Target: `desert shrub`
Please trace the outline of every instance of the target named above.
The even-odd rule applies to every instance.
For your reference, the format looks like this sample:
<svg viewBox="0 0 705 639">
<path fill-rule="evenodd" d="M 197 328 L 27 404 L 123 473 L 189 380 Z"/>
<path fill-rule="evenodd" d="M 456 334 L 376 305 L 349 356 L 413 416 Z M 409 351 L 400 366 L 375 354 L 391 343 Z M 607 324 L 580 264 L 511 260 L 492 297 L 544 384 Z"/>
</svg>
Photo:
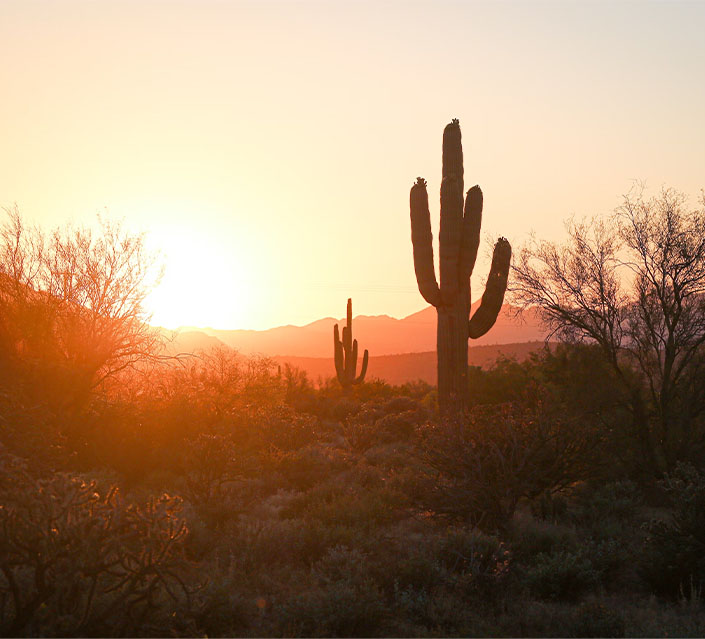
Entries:
<svg viewBox="0 0 705 639">
<path fill-rule="evenodd" d="M 288 363 L 284 363 L 283 367 L 279 367 L 278 371 L 278 375 L 283 385 L 285 402 L 297 411 L 305 413 L 314 413 L 317 406 L 317 395 L 314 388 L 305 371 Z"/>
<path fill-rule="evenodd" d="M 323 557 L 331 548 L 360 546 L 360 537 L 349 527 L 335 523 L 330 525 L 314 520 L 291 519 L 273 520 L 261 520 L 244 518 L 229 529 L 225 543 L 229 560 L 243 573 L 251 574 L 260 570 L 265 566 L 269 568 L 275 565 L 295 566 L 308 568 Z"/>
<path fill-rule="evenodd" d="M 378 420 L 375 424 L 379 434 L 380 441 L 389 441 L 408 440 L 414 432 L 417 427 L 425 422 L 427 418 L 427 411 L 417 406 L 416 408 L 398 413 L 388 414 Z"/>
<path fill-rule="evenodd" d="M 667 520 L 654 520 L 646 525 L 646 536 L 641 564 L 641 573 L 654 592 L 674 597 L 680 595 L 689 596 L 693 593 L 702 593 L 705 588 L 705 473 L 688 464 L 679 464 L 673 473 L 665 477 L 661 484 L 672 505 L 672 514 Z"/>
<path fill-rule="evenodd" d="M 395 593 L 401 591 L 424 592 L 428 593 L 440 582 L 442 575 L 442 567 L 435 557 L 431 554 L 419 549 L 415 549 L 398 557 L 393 564 L 385 566 L 393 571 L 387 577 L 386 581 L 391 584 Z"/>
<path fill-rule="evenodd" d="M 429 412 L 415 400 L 406 396 L 401 396 L 379 401 L 370 401 L 361 406 L 355 413 L 348 416 L 341 424 L 341 432 L 350 449 L 357 454 L 362 454 L 377 444 L 409 439 L 416 428 L 427 420 Z"/>
<path fill-rule="evenodd" d="M 519 363 L 515 360 L 504 357 L 499 357 L 493 366 L 487 369 L 477 366 L 468 366 L 468 383 L 471 389 L 471 402 L 473 406 L 480 405 L 498 405 L 515 400 L 516 396 L 524 391 L 530 383 L 534 372 L 529 362 Z"/>
<path fill-rule="evenodd" d="M 623 616 L 617 611 L 598 602 L 594 601 L 580 604 L 574 614 L 570 631 L 567 636 L 574 637 L 625 637 L 625 622 Z"/>
<path fill-rule="evenodd" d="M 233 575 L 230 571 L 223 574 L 218 574 L 193 596 L 192 613 L 195 628 L 198 634 L 194 633 L 195 636 L 246 636 L 250 631 L 257 603 L 243 593 L 239 575 Z"/>
<path fill-rule="evenodd" d="M 553 553 L 542 553 L 536 556 L 532 564 L 523 568 L 520 579 L 522 584 L 533 595 L 543 599 L 573 601 L 585 593 L 599 586 L 599 574 L 589 559 L 582 552 L 558 551 Z"/>
<path fill-rule="evenodd" d="M 307 590 L 293 597 L 279 606 L 274 612 L 276 619 L 275 628 L 272 634 L 296 637 L 362 637 L 385 636 L 384 625 L 389 615 L 389 611 L 379 590 L 372 584 L 365 587 L 357 587 L 342 581 L 335 582 L 318 589 Z"/>
<path fill-rule="evenodd" d="M 700 638 L 705 636 L 705 610 L 700 602 L 696 600 L 674 602 L 666 601 L 657 597 L 650 596 L 631 600 L 622 607 L 626 628 L 626 635 L 633 637 L 687 637 Z"/>
<path fill-rule="evenodd" d="M 433 596 L 427 589 L 423 588 L 418 589 L 411 585 L 402 586 L 398 581 L 394 585 L 394 589 L 392 601 L 395 608 L 404 618 L 409 620 L 414 624 L 420 624 L 426 626 L 433 624 L 436 620 L 432 610 L 432 604 Z M 413 633 L 406 633 L 410 635 Z"/>
<path fill-rule="evenodd" d="M 604 484 L 585 483 L 570 491 L 565 499 L 566 508 L 561 514 L 552 518 L 556 523 L 522 517 L 513 523 L 511 533 L 517 557 L 524 561 L 531 561 L 531 557 L 539 553 L 552 554 L 562 550 L 574 553 L 579 550 L 581 557 L 589 561 L 604 585 L 612 587 L 620 580 L 621 587 L 625 577 L 633 582 L 633 567 L 635 556 L 635 535 L 638 535 L 637 509 L 642 502 L 641 494 L 636 485 L 627 481 Z"/>
<path fill-rule="evenodd" d="M 343 582 L 358 587 L 365 587 L 374 581 L 370 567 L 368 555 L 359 549 L 342 546 L 336 546 L 329 549 L 322 558 L 313 565 L 311 569 L 312 573 L 322 585 L 339 582 Z"/>
<path fill-rule="evenodd" d="M 401 508 L 405 505 L 404 496 L 384 487 L 377 490 L 357 491 L 329 484 L 295 497 L 281 513 L 283 517 L 302 517 L 308 520 L 313 519 L 328 524 L 335 524 L 368 531 L 393 521 L 401 516 Z"/>
<path fill-rule="evenodd" d="M 383 633 L 384 624 L 389 614 L 383 594 L 374 578 L 374 572 L 368 554 L 361 550 L 338 545 L 330 548 L 311 567 L 311 573 L 319 587 L 304 592 L 285 602 L 277 612 L 278 625 L 288 636 L 378 636 Z"/>
<path fill-rule="evenodd" d="M 566 498 L 562 495 L 558 495 L 554 494 L 550 491 L 545 491 L 536 498 L 530 501 L 530 505 L 531 511 L 534 516 L 541 519 L 555 521 L 561 518 L 567 512 L 568 506 Z"/>
<path fill-rule="evenodd" d="M 180 500 L 164 495 L 140 504 L 127 504 L 115 487 L 99 492 L 97 483 L 62 474 L 47 479 L 35 480 L 18 465 L 12 474 L 3 477 L 0 513 L 0 624 L 5 634 L 94 634 L 98 635 L 187 632 L 190 591 L 186 584 L 189 568 L 183 556 L 183 542 L 187 532 L 184 520 L 179 517 Z"/>
<path fill-rule="evenodd" d="M 362 403 L 356 399 L 348 397 L 339 397 L 330 407 L 330 413 L 332 418 L 336 420 L 343 420 L 355 414 L 360 410 Z"/>
<path fill-rule="evenodd" d="M 395 396 L 395 390 L 392 386 L 380 379 L 374 378 L 362 384 L 353 387 L 353 392 L 355 397 L 364 403 L 373 402 L 380 403 Z"/>
<path fill-rule="evenodd" d="M 230 438 L 226 435 L 201 433 L 193 439 L 187 442 L 184 451 L 184 466 L 186 485 L 186 496 L 195 504 L 206 504 L 215 499 L 222 500 L 224 490 L 228 484 L 242 478 L 241 471 L 235 459 L 233 444 Z"/>
<path fill-rule="evenodd" d="M 418 380 L 413 382 L 407 382 L 397 387 L 396 390 L 400 396 L 411 398 L 421 403 L 429 394 L 434 392 L 435 387 L 422 380 Z"/>
<path fill-rule="evenodd" d="M 0 391 L 0 447 L 7 452 L 22 458 L 31 458 L 35 469 L 42 469 L 46 470 L 65 467 L 71 463 L 73 457 L 67 445 L 66 438 L 62 432 L 61 423 L 47 407 L 38 402 L 20 386 L 16 388 L 7 386 Z M 0 454 L 0 464 L 3 458 Z"/>
<path fill-rule="evenodd" d="M 634 550 L 628 539 L 618 538 L 610 538 L 596 539 L 592 538 L 585 541 L 582 551 L 582 556 L 588 559 L 597 573 L 602 584 L 607 588 L 613 589 L 623 585 L 618 579 L 625 573 L 631 572 L 635 556 Z"/>
<path fill-rule="evenodd" d="M 576 551 L 580 543 L 575 529 L 561 524 L 556 524 L 541 520 L 537 520 L 521 512 L 521 516 L 515 517 L 509 530 L 509 537 L 513 553 L 518 560 L 529 561 L 538 554 L 548 554 L 560 551 Z"/>
<path fill-rule="evenodd" d="M 436 557 L 439 563 L 451 576 L 451 583 L 460 587 L 464 595 L 474 595 L 484 599 L 494 599 L 502 592 L 508 578 L 511 560 L 511 555 L 507 546 L 494 536 L 488 535 L 478 530 L 451 529 L 438 543 Z"/>
<path fill-rule="evenodd" d="M 415 411 L 418 407 L 418 402 L 411 397 L 403 396 L 394 396 L 381 403 L 381 407 L 384 414 L 388 415 L 405 413 L 409 411 Z"/>
<path fill-rule="evenodd" d="M 256 448 L 270 448 L 280 452 L 288 452 L 297 450 L 315 441 L 317 436 L 317 420 L 310 415 L 299 413 L 284 404 L 262 408 L 258 406 L 249 407 L 247 414 L 247 426 Z"/>
<path fill-rule="evenodd" d="M 340 426 L 342 436 L 349 449 L 355 454 L 360 455 L 364 453 L 374 446 L 378 440 L 378 433 L 377 428 L 374 422 L 353 417 L 343 420 Z"/>
<path fill-rule="evenodd" d="M 332 476 L 346 468 L 345 462 L 334 451 L 323 449 L 319 447 L 309 446 L 296 451 L 286 452 L 270 451 L 260 459 L 262 472 L 271 474 L 271 478 L 280 488 L 300 490 L 304 491 L 320 485 Z"/>
<path fill-rule="evenodd" d="M 179 458 L 178 451 L 183 448 L 183 439 L 179 437 L 180 446 L 168 446 L 163 427 L 154 417 L 149 407 L 103 397 L 94 399 L 86 412 L 74 421 L 73 429 L 81 433 L 74 437 L 74 446 L 77 450 L 75 468 L 87 473 L 102 468 L 109 468 L 118 473 L 123 483 L 135 486 L 142 482 L 149 473 L 159 469 L 165 469 Z"/>
<path fill-rule="evenodd" d="M 576 490 L 571 501 L 571 508 L 567 513 L 572 521 L 584 526 L 590 526 L 607 520 L 622 522 L 633 519 L 637 509 L 643 502 L 643 497 L 638 487 L 634 482 L 627 480 L 622 480 L 603 484 L 585 483 Z"/>
<path fill-rule="evenodd" d="M 579 422 L 570 419 L 538 389 L 535 394 L 526 396 L 523 401 L 499 406 L 476 407 L 466 419 L 431 424 L 420 432 L 418 444 L 418 457 L 425 466 L 426 492 L 422 494 L 421 505 L 438 513 L 490 531 L 507 526 L 521 498 L 532 499 L 547 491 L 557 491 L 595 472 L 594 462 L 600 435 L 590 428 L 584 429 Z"/>
<path fill-rule="evenodd" d="M 521 601 L 509 609 L 500 621 L 499 627 L 495 631 L 497 636 L 552 637 L 623 637 L 626 633 L 626 621 L 620 612 L 598 601 L 590 601 L 577 605 L 556 601 Z"/>
</svg>

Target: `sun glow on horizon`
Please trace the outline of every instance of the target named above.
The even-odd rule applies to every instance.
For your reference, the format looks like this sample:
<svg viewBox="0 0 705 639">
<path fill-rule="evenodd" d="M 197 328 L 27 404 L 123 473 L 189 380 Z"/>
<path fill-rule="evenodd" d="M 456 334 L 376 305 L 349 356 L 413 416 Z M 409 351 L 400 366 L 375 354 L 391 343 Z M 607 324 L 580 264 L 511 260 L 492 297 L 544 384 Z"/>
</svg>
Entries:
<svg viewBox="0 0 705 639">
<path fill-rule="evenodd" d="M 229 251 L 215 238 L 208 237 L 204 234 L 178 232 L 170 230 L 159 234 L 158 238 L 164 265 L 164 274 L 161 281 L 145 301 L 145 309 L 151 316 L 150 324 L 172 329 L 187 326 L 221 328 L 238 328 L 249 324 L 249 317 L 253 307 L 256 288 L 250 278 L 251 273 L 242 266 L 247 262 L 241 252 Z"/>
</svg>

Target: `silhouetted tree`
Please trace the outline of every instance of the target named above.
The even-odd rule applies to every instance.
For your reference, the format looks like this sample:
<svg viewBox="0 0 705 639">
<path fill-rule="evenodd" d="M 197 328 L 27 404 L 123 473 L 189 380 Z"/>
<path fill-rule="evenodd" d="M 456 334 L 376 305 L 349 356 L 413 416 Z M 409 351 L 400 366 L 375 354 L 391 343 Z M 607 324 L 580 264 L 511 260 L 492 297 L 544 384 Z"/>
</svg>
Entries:
<svg viewBox="0 0 705 639">
<path fill-rule="evenodd" d="M 46 235 L 38 228 L 25 226 L 18 209 L 7 210 L 7 219 L 0 229 L 0 364 L 5 382 L 25 382 L 27 386 L 41 386 L 42 394 L 54 393 L 64 406 L 79 401 L 111 376 L 142 359 L 153 355 L 159 342 L 159 335 L 148 326 L 144 303 L 151 286 L 158 279 L 154 256 L 147 252 L 143 235 L 131 235 L 119 225 L 100 220 L 100 233 L 94 233 L 88 228 L 63 228 Z"/>
<path fill-rule="evenodd" d="M 612 219 L 568 224 L 569 240 L 563 244 L 533 241 L 522 250 L 514 266 L 514 298 L 525 306 L 538 306 L 553 334 L 567 341 L 597 343 L 625 389 L 633 418 L 632 429 L 650 466 L 659 473 L 674 467 L 676 461 L 701 456 L 705 448 L 705 361 L 703 350 L 705 335 L 705 196 L 697 209 L 688 209 L 686 196 L 671 189 L 664 189 L 657 198 L 646 199 L 642 192 L 627 196 Z"/>
</svg>

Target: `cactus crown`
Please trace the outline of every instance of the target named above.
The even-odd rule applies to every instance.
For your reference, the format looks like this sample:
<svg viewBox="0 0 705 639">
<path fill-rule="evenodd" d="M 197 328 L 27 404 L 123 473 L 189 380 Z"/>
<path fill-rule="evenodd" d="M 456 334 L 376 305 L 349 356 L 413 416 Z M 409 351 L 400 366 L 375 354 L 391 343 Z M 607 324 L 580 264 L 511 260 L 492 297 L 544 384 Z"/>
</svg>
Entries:
<svg viewBox="0 0 705 639">
<path fill-rule="evenodd" d="M 427 184 L 426 180 L 425 179 L 421 177 L 417 177 L 416 181 L 416 185 L 424 186 L 424 188 Z"/>
<path fill-rule="evenodd" d="M 459 124 L 459 119 L 455 118 L 454 117 L 451 121 L 451 124 L 454 125 L 458 126 Z"/>
</svg>

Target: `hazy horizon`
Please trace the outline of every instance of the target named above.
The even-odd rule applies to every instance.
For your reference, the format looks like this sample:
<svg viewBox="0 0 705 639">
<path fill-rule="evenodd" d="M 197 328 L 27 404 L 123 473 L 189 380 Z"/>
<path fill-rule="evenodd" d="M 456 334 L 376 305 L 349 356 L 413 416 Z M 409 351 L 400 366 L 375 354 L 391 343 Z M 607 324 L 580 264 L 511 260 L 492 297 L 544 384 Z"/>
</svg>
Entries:
<svg viewBox="0 0 705 639">
<path fill-rule="evenodd" d="M 533 229 L 539 238 L 561 239 L 566 217 L 610 213 L 636 180 L 644 180 L 653 192 L 667 184 L 696 197 L 703 186 L 704 127 L 705 3 L 655 2 L 385 2 L 100 2 L 7 0 L 0 5 L 0 79 L 5 90 L 0 107 L 0 206 L 17 205 L 25 218 L 48 229 L 71 222 L 92 224 L 98 212 L 148 234 L 150 246 L 162 251 L 167 274 L 148 302 L 153 324 L 261 329 L 343 315 L 347 298 L 352 296 L 356 314 L 403 317 L 426 307 L 415 285 L 407 195 L 417 175 L 428 179 L 434 235 L 437 239 L 442 129 L 451 118 L 459 117 L 463 134 L 466 185 L 480 184 L 484 192 L 483 245 L 473 279 L 473 299 L 481 296 L 489 263 L 485 244 L 502 234 L 517 248 Z"/>
</svg>

